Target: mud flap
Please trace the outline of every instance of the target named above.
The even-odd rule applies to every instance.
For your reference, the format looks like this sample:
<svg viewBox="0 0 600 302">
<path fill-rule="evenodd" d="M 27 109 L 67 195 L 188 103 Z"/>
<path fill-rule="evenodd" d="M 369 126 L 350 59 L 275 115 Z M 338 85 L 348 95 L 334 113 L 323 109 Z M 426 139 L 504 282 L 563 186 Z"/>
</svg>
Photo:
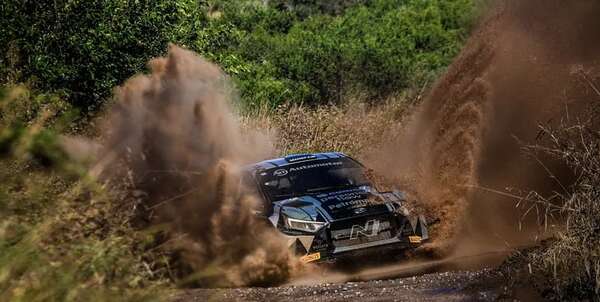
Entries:
<svg viewBox="0 0 600 302">
<path fill-rule="evenodd" d="M 423 215 L 419 215 L 417 219 L 416 224 L 414 230 L 416 235 L 420 236 L 422 240 L 425 240 L 429 239 L 427 224 L 425 217 Z"/>
<path fill-rule="evenodd" d="M 307 254 L 308 252 L 307 248 L 304 246 L 300 240 L 296 238 L 290 245 L 289 248 L 292 253 L 297 256 L 302 256 Z"/>
<path fill-rule="evenodd" d="M 422 215 L 417 216 L 419 217 L 411 217 L 409 220 L 412 231 L 413 236 L 408 236 L 412 243 L 419 243 L 422 241 L 429 239 L 427 224 L 424 216 Z"/>
<path fill-rule="evenodd" d="M 307 254 L 310 250 L 313 243 L 314 237 L 315 236 L 287 236 L 288 240 L 288 246 L 291 252 L 295 253 L 297 255 L 303 255 Z"/>
</svg>

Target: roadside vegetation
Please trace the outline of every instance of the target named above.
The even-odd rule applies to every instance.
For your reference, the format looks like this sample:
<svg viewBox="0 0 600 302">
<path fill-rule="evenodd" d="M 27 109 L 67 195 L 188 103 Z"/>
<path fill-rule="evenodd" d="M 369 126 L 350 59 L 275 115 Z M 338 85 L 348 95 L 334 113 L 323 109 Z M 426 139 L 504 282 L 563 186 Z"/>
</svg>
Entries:
<svg viewBox="0 0 600 302">
<path fill-rule="evenodd" d="M 382 142 L 399 134 L 404 120 L 418 102 L 419 94 L 413 96 L 389 98 L 376 106 L 369 106 L 364 100 L 346 100 L 343 104 L 335 105 L 323 105 L 313 108 L 303 105 L 292 105 L 280 106 L 274 109 L 262 109 L 248 113 L 242 116 L 242 126 L 248 129 L 256 129 L 268 133 L 277 138 L 274 144 L 278 154 L 322 152 L 324 150 L 334 150 L 358 157 L 366 154 L 380 146 Z"/>
<path fill-rule="evenodd" d="M 411 87 L 421 87 L 433 79 L 459 51 L 472 23 L 474 7 L 472 0 L 441 0 L 427 1 L 413 0 L 257 1 L 199 1 L 189 0 L 167 1 L 70 1 L 36 2 L 6 1 L 1 4 L 0 35 L 0 78 L 3 83 L 26 83 L 35 90 L 57 93 L 82 112 L 92 114 L 110 99 L 112 89 L 134 74 L 143 71 L 147 60 L 165 54 L 169 42 L 188 48 L 217 63 L 234 79 L 240 94 L 239 103 L 244 109 L 266 106 L 272 108 L 285 103 L 312 105 L 337 103 L 354 94 L 368 95 L 373 102 Z"/>
<path fill-rule="evenodd" d="M 134 204 L 125 202 L 126 198 L 119 195 L 119 190 L 109 191 L 98 183 L 88 178 L 84 166 L 68 157 L 60 145 L 58 134 L 68 127 L 74 117 L 68 104 L 51 95 L 34 95 L 22 87 L 0 90 L 0 301 L 53 301 L 72 300 L 125 301 L 150 300 L 160 297 L 152 289 L 162 282 L 145 264 L 143 251 L 152 237 L 144 232 L 133 230 L 129 222 Z"/>
<path fill-rule="evenodd" d="M 600 295 L 600 152 L 599 103 L 592 103 L 584 117 L 574 120 L 565 119 L 556 126 L 542 125 L 540 133 L 544 138 L 539 144 L 526 146 L 525 152 L 535 158 L 546 156 L 564 162 L 575 176 L 572 184 L 561 184 L 561 189 L 551 196 L 542 197 L 534 192 L 529 197 L 537 204 L 543 219 L 562 218 L 564 222 L 564 229 L 557 234 L 540 248 L 536 248 L 522 256 L 521 261 L 526 262 L 529 267 L 521 267 L 522 271 L 516 273 L 526 280 L 533 280 L 545 298 L 557 300 L 590 300 L 597 301 Z"/>
</svg>

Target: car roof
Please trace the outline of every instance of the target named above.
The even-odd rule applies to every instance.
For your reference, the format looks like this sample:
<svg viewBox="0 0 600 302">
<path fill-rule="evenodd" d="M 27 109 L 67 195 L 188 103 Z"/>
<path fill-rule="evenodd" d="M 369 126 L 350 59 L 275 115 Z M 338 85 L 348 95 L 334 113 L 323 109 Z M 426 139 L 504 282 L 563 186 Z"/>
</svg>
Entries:
<svg viewBox="0 0 600 302">
<path fill-rule="evenodd" d="M 288 166 L 294 164 L 301 162 L 305 162 L 318 161 L 330 159 L 341 158 L 348 158 L 350 157 L 340 152 L 328 152 L 324 153 L 313 153 L 291 154 L 284 157 L 266 160 L 253 164 L 247 166 L 246 169 L 253 171 L 275 168 Z"/>
</svg>

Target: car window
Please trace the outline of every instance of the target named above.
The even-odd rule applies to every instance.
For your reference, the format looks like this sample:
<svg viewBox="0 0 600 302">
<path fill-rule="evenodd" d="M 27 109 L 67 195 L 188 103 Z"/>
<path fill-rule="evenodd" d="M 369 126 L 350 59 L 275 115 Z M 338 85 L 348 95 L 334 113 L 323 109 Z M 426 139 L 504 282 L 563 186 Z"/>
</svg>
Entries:
<svg viewBox="0 0 600 302">
<path fill-rule="evenodd" d="M 340 189 L 369 184 L 365 176 L 363 167 L 351 159 L 345 158 L 317 161 L 313 161 L 287 166 L 284 168 L 276 168 L 260 172 L 259 176 L 261 185 L 266 193 L 274 200 L 278 200 L 295 196 L 303 195 L 330 190 Z"/>
</svg>

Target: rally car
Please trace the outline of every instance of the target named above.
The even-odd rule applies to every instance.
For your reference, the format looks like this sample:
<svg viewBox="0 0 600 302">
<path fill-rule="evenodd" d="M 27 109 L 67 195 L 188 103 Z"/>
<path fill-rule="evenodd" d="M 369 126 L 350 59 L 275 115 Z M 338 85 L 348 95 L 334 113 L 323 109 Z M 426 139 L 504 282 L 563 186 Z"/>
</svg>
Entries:
<svg viewBox="0 0 600 302">
<path fill-rule="evenodd" d="M 263 161 L 246 167 L 243 177 L 246 187 L 251 188 L 264 202 L 258 213 L 287 238 L 291 249 L 305 262 L 315 262 L 334 261 L 339 258 L 385 250 L 401 251 L 417 247 L 428 239 L 427 225 L 423 216 L 410 216 L 404 205 L 406 199 L 401 191 L 385 192 L 378 192 L 365 175 L 365 167 L 354 159 L 342 153 L 333 153 L 295 154 L 280 158 Z"/>
</svg>

